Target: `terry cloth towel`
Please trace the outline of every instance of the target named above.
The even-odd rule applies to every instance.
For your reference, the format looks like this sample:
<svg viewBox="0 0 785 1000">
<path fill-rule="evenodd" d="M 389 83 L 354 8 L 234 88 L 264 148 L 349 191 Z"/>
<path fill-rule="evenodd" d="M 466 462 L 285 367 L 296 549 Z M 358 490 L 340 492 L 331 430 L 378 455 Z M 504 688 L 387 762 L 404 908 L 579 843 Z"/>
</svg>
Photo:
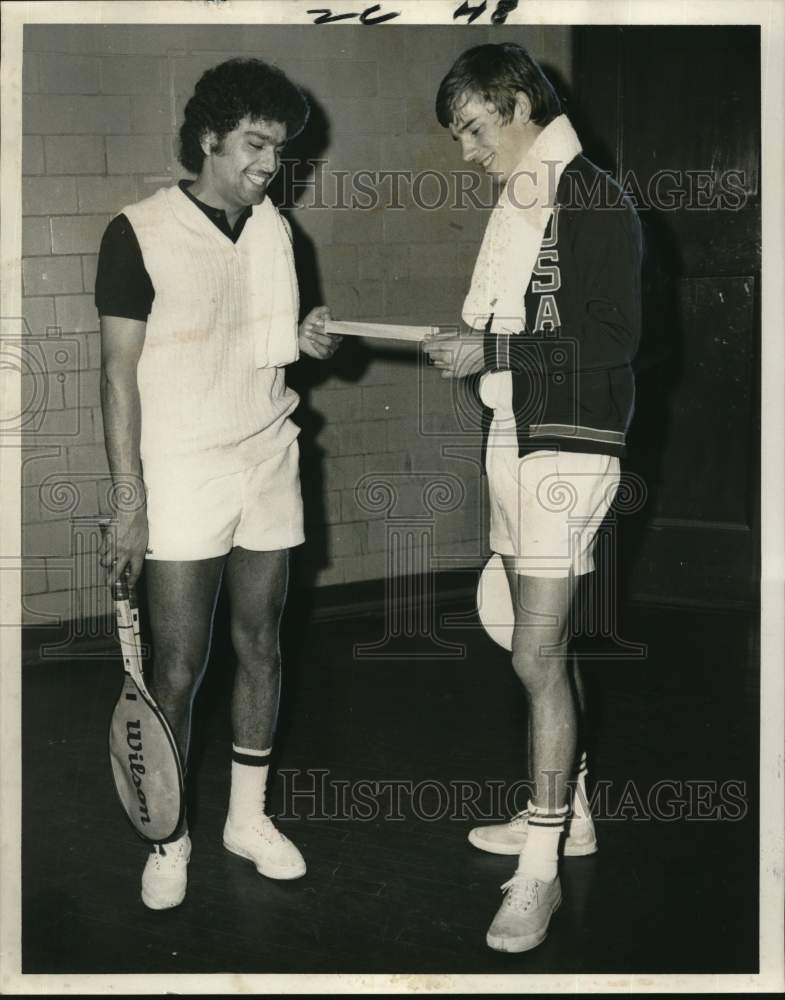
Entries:
<svg viewBox="0 0 785 1000">
<path fill-rule="evenodd" d="M 298 358 L 298 326 L 299 298 L 290 228 L 268 197 L 260 205 L 255 207 L 253 213 L 253 223 L 261 239 L 252 241 L 255 246 L 263 245 L 269 254 L 266 260 L 261 260 L 254 254 L 246 255 L 246 265 L 255 276 L 255 280 L 247 280 L 246 287 L 250 293 L 249 317 L 255 328 L 254 351 L 256 367 L 263 368 L 287 365 Z M 258 276 L 266 273 L 266 279 L 260 280 Z"/>
<path fill-rule="evenodd" d="M 562 114 L 544 128 L 508 179 L 490 216 L 474 268 L 470 289 L 464 303 L 462 315 L 465 322 L 476 330 L 485 330 L 492 316 L 490 332 L 517 335 L 525 326 L 525 308 L 524 299 L 551 214 L 560 177 L 565 166 L 581 152 L 580 142 L 568 118 Z"/>
</svg>

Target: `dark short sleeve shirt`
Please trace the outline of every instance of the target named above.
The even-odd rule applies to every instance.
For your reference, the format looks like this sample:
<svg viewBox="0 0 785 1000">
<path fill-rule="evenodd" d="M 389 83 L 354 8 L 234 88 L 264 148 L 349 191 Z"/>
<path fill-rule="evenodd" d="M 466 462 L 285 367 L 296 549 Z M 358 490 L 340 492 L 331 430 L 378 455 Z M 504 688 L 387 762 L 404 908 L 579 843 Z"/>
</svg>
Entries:
<svg viewBox="0 0 785 1000">
<path fill-rule="evenodd" d="M 115 316 L 142 321 L 146 321 L 152 308 L 155 292 L 149 275 L 144 265 L 141 249 L 131 223 L 124 214 L 120 214 L 109 223 L 102 239 L 98 261 L 95 286 L 95 304 L 99 315 Z"/>
<path fill-rule="evenodd" d="M 99 253 L 94 295 L 95 303 L 99 315 L 114 316 L 146 322 L 151 311 L 156 292 L 145 266 L 141 249 L 131 223 L 124 214 L 119 214 L 110 222 L 103 236 Z M 230 240 L 237 242 L 252 211 L 250 206 L 239 216 L 234 227 L 230 226 L 224 210 L 207 205 L 196 198 L 188 191 L 191 181 L 179 181 L 180 188 Z"/>
</svg>

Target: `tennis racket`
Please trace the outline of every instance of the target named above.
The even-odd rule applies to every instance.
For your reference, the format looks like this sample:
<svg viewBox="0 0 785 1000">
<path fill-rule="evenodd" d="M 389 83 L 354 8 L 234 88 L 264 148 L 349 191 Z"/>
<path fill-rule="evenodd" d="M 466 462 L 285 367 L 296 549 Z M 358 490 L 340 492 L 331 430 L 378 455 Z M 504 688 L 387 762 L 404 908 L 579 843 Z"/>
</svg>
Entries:
<svg viewBox="0 0 785 1000">
<path fill-rule="evenodd" d="M 112 585 L 117 631 L 123 657 L 124 671 L 123 685 L 112 714 L 109 731 L 109 753 L 114 782 L 121 805 L 137 833 L 144 839 L 151 842 L 165 841 L 175 833 L 183 819 L 184 805 L 184 778 L 177 745 L 170 726 L 145 685 L 142 667 L 139 612 L 134 593 L 122 579 Z"/>
<path fill-rule="evenodd" d="M 512 639 L 514 624 L 514 611 L 508 579 L 501 556 L 495 553 L 487 562 L 479 579 L 477 593 L 477 607 L 480 620 L 487 634 L 496 642 L 508 651 L 512 649 Z"/>
</svg>

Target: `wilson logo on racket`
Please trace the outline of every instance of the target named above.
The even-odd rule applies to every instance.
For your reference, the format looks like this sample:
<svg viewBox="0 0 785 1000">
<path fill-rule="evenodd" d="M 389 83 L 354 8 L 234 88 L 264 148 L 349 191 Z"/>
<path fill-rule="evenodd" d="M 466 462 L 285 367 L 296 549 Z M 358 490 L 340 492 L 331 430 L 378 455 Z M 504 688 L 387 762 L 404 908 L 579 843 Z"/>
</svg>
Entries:
<svg viewBox="0 0 785 1000">
<path fill-rule="evenodd" d="M 144 680 L 139 614 L 135 595 L 124 580 L 118 580 L 113 585 L 117 632 L 123 657 L 124 671 L 123 686 L 111 716 L 109 731 L 109 751 L 113 779 L 123 810 L 139 835 L 153 843 L 167 840 L 178 828 L 184 815 L 183 773 L 175 738 L 165 717 L 148 690 Z"/>
<path fill-rule="evenodd" d="M 150 817 L 145 794 L 142 786 L 142 776 L 147 772 L 144 765 L 143 746 L 140 720 L 128 720 L 126 726 L 127 733 L 126 742 L 132 752 L 127 755 L 131 779 L 135 787 L 139 805 L 139 818 L 142 823 L 150 823 Z"/>
</svg>

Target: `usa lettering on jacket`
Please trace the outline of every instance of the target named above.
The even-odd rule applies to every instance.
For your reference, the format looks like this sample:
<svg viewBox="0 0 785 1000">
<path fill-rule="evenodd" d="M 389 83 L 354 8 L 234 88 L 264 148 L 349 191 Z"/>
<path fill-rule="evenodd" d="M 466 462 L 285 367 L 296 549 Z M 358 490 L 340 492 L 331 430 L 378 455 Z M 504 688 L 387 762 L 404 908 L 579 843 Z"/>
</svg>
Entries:
<svg viewBox="0 0 785 1000">
<path fill-rule="evenodd" d="M 559 265 L 558 232 L 559 206 L 555 205 L 532 273 L 530 288 L 532 293 L 540 296 L 532 331 L 539 332 L 561 328 L 561 321 L 555 294 L 561 287 L 561 271 Z"/>
</svg>

